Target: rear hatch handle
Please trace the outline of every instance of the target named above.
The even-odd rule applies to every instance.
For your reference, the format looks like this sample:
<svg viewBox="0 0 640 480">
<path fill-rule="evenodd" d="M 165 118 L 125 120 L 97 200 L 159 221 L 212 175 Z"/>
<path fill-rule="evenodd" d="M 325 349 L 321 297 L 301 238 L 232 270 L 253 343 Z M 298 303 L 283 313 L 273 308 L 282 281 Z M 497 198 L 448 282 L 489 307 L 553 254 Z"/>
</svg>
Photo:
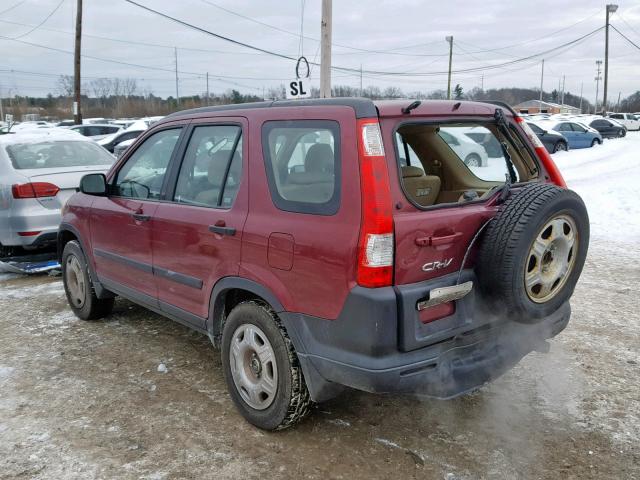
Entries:
<svg viewBox="0 0 640 480">
<path fill-rule="evenodd" d="M 419 237 L 415 239 L 416 245 L 421 246 L 434 246 L 447 245 L 455 243 L 461 239 L 463 235 L 462 232 L 457 232 L 452 234 L 440 236 L 433 236 Z"/>
</svg>

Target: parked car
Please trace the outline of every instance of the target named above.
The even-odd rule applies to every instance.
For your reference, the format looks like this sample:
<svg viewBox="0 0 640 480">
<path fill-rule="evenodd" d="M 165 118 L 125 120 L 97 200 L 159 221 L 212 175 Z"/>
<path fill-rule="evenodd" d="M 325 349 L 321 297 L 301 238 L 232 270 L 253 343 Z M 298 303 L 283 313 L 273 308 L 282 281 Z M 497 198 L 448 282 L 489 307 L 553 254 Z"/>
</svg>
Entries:
<svg viewBox="0 0 640 480">
<path fill-rule="evenodd" d="M 448 398 L 468 392 L 495 378 L 564 329 L 570 318 L 569 301 L 585 261 L 589 237 L 589 222 L 583 201 L 566 186 L 550 155 L 524 122 L 506 105 L 452 101 L 373 101 L 365 99 L 335 98 L 208 107 L 171 114 L 142 134 L 106 174 L 88 174 L 64 209 L 58 245 L 66 294 L 71 310 L 84 321 L 108 316 L 118 294 L 207 335 L 221 350 L 221 362 L 231 399 L 248 422 L 269 431 L 289 427 L 309 413 L 312 403 L 328 400 L 348 387 L 371 392 L 407 392 Z M 446 131 L 463 127 L 485 127 L 509 154 L 490 161 L 490 168 L 468 168 Z"/>
<path fill-rule="evenodd" d="M 609 119 L 603 118 L 601 117 L 592 119 L 588 124 L 591 127 L 595 129 L 600 133 L 603 138 L 618 138 L 623 137 L 627 134 L 627 129 L 622 125 Z"/>
<path fill-rule="evenodd" d="M 115 153 L 114 151 L 122 142 L 135 140 L 140 134 L 146 130 L 146 126 L 145 128 L 131 128 L 124 130 L 120 130 L 113 134 L 100 139 L 97 143 L 110 152 Z"/>
<path fill-rule="evenodd" d="M 640 130 L 640 120 L 637 119 L 634 114 L 628 113 L 608 113 L 607 118 L 613 119 L 617 121 L 626 127 L 628 131 L 636 130 Z"/>
<path fill-rule="evenodd" d="M 69 130 L 76 131 L 84 136 L 92 138 L 94 140 L 99 140 L 116 133 L 120 131 L 121 127 L 117 125 L 107 124 L 84 124 L 80 125 L 75 125 L 69 128 Z"/>
<path fill-rule="evenodd" d="M 574 149 L 592 147 L 602 143 L 602 137 L 598 131 L 592 128 L 575 121 L 561 121 L 549 120 L 536 122 L 539 127 L 545 130 L 553 130 L 562 134 L 567 140 L 569 148 Z"/>
<path fill-rule="evenodd" d="M 534 122 L 527 122 L 527 124 L 538 137 L 548 152 L 553 153 L 560 151 L 565 151 L 569 148 L 567 140 L 563 135 L 556 131 L 551 129 L 547 130 L 539 126 Z"/>
<path fill-rule="evenodd" d="M 489 131 L 481 127 L 461 128 L 449 128 L 443 127 L 439 133 L 445 140 L 450 147 L 457 153 L 467 166 L 474 167 L 485 167 L 488 163 L 488 154 L 486 145 L 491 145 L 490 139 L 494 138 Z M 474 133 L 474 129 L 479 130 Z"/>
<path fill-rule="evenodd" d="M 122 141 L 115 146 L 114 149 L 113 153 L 115 157 L 115 158 L 119 158 L 135 141 L 135 137 L 130 139 Z"/>
<path fill-rule="evenodd" d="M 78 187 L 82 176 L 92 172 L 105 172 L 113 163 L 113 157 L 89 139 L 63 129 L 48 129 L 46 130 L 34 130 L 0 136 L 0 247 L 3 257 L 9 251 L 18 248 L 33 248 L 45 246 L 56 241 L 62 206 Z"/>
</svg>

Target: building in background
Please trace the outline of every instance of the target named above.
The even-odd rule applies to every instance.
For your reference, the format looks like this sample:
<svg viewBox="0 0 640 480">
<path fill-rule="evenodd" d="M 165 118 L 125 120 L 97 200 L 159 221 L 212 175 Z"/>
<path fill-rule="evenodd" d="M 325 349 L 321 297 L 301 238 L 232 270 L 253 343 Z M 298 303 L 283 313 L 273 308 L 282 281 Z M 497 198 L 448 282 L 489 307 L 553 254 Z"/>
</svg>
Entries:
<svg viewBox="0 0 640 480">
<path fill-rule="evenodd" d="M 514 106 L 513 108 L 520 113 L 537 114 L 541 113 L 556 114 L 560 113 L 575 114 L 581 114 L 580 108 L 569 105 L 559 104 L 537 100 L 529 100 Z"/>
</svg>

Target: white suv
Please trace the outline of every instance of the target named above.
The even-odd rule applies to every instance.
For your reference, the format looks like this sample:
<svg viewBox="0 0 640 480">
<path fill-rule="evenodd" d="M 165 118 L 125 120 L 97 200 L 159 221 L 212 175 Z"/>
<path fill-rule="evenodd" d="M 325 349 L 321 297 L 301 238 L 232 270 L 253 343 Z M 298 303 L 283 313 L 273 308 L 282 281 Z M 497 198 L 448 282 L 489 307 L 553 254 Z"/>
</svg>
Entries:
<svg viewBox="0 0 640 480">
<path fill-rule="evenodd" d="M 617 121 L 626 127 L 628 131 L 635 130 L 640 130 L 640 122 L 634 114 L 628 113 L 610 113 L 606 116 Z"/>
</svg>

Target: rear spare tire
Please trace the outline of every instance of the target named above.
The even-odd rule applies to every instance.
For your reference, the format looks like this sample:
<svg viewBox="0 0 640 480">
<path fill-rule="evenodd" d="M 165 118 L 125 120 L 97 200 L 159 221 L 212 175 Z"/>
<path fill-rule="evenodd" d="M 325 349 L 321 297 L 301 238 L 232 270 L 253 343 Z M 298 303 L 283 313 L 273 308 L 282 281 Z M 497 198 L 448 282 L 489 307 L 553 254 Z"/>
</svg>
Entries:
<svg viewBox="0 0 640 480">
<path fill-rule="evenodd" d="M 584 202 L 575 192 L 547 184 L 532 184 L 513 192 L 487 227 L 478 253 L 477 272 L 479 287 L 498 309 L 514 320 L 523 323 L 533 323 L 553 313 L 571 297 L 585 262 L 589 239 L 589 220 Z"/>
</svg>

